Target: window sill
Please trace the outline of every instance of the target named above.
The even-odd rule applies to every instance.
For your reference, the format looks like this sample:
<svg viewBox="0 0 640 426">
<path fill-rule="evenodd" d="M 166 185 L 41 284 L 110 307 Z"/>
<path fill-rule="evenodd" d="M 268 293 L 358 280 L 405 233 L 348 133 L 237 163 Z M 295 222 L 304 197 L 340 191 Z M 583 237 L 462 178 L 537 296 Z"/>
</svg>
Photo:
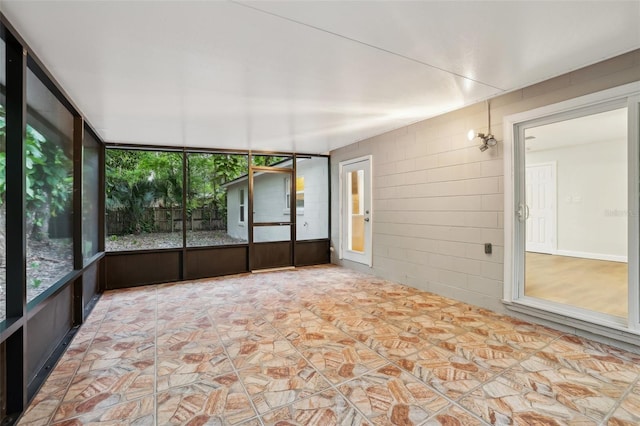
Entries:
<svg viewBox="0 0 640 426">
<path fill-rule="evenodd" d="M 300 209 L 297 209 L 296 211 L 296 215 L 299 216 L 303 216 L 304 214 L 304 208 Z M 283 211 L 283 215 L 289 215 L 290 213 L 290 209 L 284 209 Z"/>
</svg>

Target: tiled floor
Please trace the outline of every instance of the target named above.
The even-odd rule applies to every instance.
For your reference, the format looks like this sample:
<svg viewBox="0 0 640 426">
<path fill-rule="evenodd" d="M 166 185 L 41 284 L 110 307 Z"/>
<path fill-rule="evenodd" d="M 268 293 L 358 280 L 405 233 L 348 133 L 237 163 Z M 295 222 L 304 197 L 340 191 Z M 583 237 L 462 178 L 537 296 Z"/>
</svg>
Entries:
<svg viewBox="0 0 640 426">
<path fill-rule="evenodd" d="M 640 356 L 494 313 L 428 293 L 333 266 L 326 266 L 147 287 L 105 293 L 19 424 L 185 425 L 440 425 L 516 424 L 521 425 L 640 425 Z"/>
</svg>

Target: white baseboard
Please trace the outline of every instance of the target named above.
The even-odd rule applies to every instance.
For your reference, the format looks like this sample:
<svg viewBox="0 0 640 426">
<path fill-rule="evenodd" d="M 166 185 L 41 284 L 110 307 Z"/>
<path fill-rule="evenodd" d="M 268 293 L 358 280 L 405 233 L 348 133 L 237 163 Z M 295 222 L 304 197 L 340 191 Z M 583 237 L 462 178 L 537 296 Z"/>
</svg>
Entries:
<svg viewBox="0 0 640 426">
<path fill-rule="evenodd" d="M 557 255 L 564 256 L 581 258 L 599 260 L 627 263 L 628 259 L 627 256 L 616 255 L 596 253 L 574 251 L 570 250 L 556 250 L 555 254 Z"/>
</svg>

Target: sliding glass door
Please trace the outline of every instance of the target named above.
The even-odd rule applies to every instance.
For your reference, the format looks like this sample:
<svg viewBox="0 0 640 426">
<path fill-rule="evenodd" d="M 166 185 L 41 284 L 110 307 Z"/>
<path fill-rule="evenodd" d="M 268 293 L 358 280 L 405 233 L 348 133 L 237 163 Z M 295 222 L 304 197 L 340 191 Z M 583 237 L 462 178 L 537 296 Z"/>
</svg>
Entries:
<svg viewBox="0 0 640 426">
<path fill-rule="evenodd" d="M 506 118 L 506 130 L 513 133 L 512 153 L 507 153 L 507 170 L 513 168 L 512 193 L 507 195 L 507 215 L 511 215 L 505 227 L 511 248 L 505 259 L 505 299 L 536 309 L 596 324 L 622 329 L 639 329 L 638 309 L 640 302 L 638 294 L 638 98 L 632 86 L 626 93 L 622 89 L 529 112 Z M 512 204 L 508 199 L 513 194 Z"/>
<path fill-rule="evenodd" d="M 524 210 L 518 216 L 524 236 L 524 295 L 626 320 L 628 309 L 628 183 L 627 121 L 628 108 L 605 105 L 602 111 L 587 111 L 579 117 L 554 116 L 541 122 L 523 126 L 524 137 L 519 141 L 523 148 L 524 176 L 520 202 Z"/>
</svg>

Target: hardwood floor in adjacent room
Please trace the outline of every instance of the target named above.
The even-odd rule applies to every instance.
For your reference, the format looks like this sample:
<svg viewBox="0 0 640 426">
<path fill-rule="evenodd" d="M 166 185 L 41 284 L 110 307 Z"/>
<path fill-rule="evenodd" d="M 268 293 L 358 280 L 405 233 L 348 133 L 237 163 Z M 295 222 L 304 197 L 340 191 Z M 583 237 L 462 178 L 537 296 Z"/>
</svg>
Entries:
<svg viewBox="0 0 640 426">
<path fill-rule="evenodd" d="M 18 424 L 23 425 L 88 425 L 118 426 L 190 425 L 286 426 L 445 425 L 640 425 L 640 355 L 493 312 L 454 300 L 333 265 L 257 274 L 250 274 L 105 292 Z"/>
<path fill-rule="evenodd" d="M 525 295 L 621 317 L 627 318 L 628 307 L 627 286 L 628 263 L 587 259 L 572 257 L 526 252 L 526 261 Z"/>
</svg>

